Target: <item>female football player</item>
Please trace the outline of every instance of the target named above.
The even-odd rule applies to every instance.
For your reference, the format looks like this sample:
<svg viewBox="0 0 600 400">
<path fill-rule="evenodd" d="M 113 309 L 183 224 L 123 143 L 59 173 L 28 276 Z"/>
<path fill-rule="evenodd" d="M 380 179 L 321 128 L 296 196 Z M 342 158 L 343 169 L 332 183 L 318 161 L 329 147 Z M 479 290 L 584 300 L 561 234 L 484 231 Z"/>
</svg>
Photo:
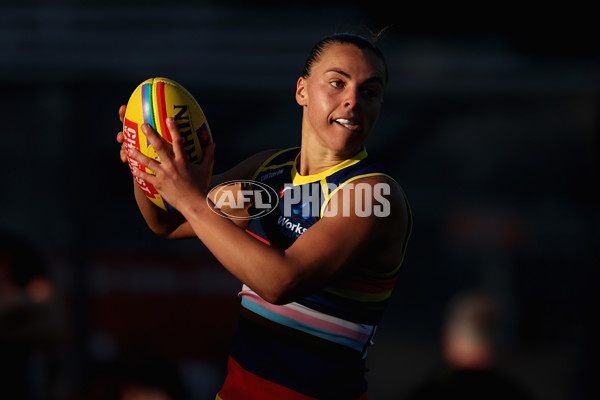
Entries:
<svg viewBox="0 0 600 400">
<path fill-rule="evenodd" d="M 314 399 L 318 398 L 367 399 L 365 358 L 367 351 L 396 281 L 412 225 L 410 209 L 401 188 L 368 153 L 363 143 L 375 125 L 381 108 L 388 74 L 384 57 L 373 41 L 359 35 L 345 33 L 328 36 L 319 41 L 309 53 L 302 76 L 297 81 L 295 98 L 302 111 L 300 148 L 267 151 L 257 154 L 208 182 L 215 145 L 206 146 L 201 164 L 193 165 L 186 160 L 181 138 L 173 119 L 166 120 L 174 142 L 171 151 L 147 124 L 141 127 L 161 159 L 160 163 L 131 148 L 122 147 L 121 160 L 132 158 L 154 172 L 133 171 L 134 177 L 150 182 L 179 213 L 164 211 L 150 202 L 134 183 L 135 196 L 140 210 L 151 230 L 167 238 L 199 238 L 225 268 L 242 282 L 241 299 L 242 310 L 235 332 L 228 363 L 228 374 L 216 398 L 224 400 Z M 224 210 L 210 189 L 232 180 L 244 181 L 251 187 L 270 187 L 280 198 L 268 213 L 254 205 L 245 209 L 247 224 L 236 224 L 231 210 Z M 119 132 L 117 140 L 123 144 L 123 135 Z M 122 120 L 126 108 L 122 107 L 119 112 Z"/>
</svg>

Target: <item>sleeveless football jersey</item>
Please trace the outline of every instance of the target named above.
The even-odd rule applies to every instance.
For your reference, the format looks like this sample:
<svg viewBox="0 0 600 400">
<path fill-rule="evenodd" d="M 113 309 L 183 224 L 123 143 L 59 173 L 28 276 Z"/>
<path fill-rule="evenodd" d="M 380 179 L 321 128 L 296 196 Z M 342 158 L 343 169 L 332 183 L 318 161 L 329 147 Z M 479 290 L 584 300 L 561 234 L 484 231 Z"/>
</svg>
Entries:
<svg viewBox="0 0 600 400">
<path fill-rule="evenodd" d="M 233 344 L 228 363 L 228 375 L 217 399 L 228 400 L 266 400 L 347 399 L 367 399 L 367 384 L 364 376 L 366 352 L 392 292 L 400 265 L 392 271 L 378 272 L 365 265 L 361 268 L 346 272 L 329 285 L 302 299 L 283 305 L 275 305 L 267 302 L 244 284 L 239 294 L 241 298 L 241 314 L 234 335 Z M 274 210 L 261 218 L 251 220 L 247 228 L 249 234 L 268 244 L 285 249 L 324 215 L 329 201 L 336 191 L 360 178 L 375 175 L 386 175 L 382 166 L 370 158 L 364 147 L 357 155 L 319 174 L 303 176 L 296 169 L 300 148 L 285 149 L 270 157 L 255 174 L 253 180 L 270 187 L 279 194 L 279 201 Z"/>
</svg>

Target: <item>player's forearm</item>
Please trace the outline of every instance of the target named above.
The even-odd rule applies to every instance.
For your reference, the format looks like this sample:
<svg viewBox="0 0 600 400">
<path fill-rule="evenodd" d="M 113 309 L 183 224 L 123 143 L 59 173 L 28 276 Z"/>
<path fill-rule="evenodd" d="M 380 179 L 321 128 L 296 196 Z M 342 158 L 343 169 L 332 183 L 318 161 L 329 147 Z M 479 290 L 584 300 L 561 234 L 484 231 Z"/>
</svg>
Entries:
<svg viewBox="0 0 600 400">
<path fill-rule="evenodd" d="M 135 181 L 133 183 L 135 199 L 139 209 L 145 221 L 150 229 L 159 236 L 166 237 L 172 237 L 173 234 L 182 223 L 183 219 L 180 214 L 166 211 L 153 204 L 143 192 Z"/>
<path fill-rule="evenodd" d="M 212 202 L 202 199 L 189 204 L 182 212 L 198 237 L 227 270 L 242 282 L 246 284 L 266 300 L 275 303 L 280 302 L 288 294 L 295 284 L 296 280 L 294 264 L 286 256 L 285 252 L 278 248 L 267 245 L 253 238 L 221 214 Z"/>
</svg>

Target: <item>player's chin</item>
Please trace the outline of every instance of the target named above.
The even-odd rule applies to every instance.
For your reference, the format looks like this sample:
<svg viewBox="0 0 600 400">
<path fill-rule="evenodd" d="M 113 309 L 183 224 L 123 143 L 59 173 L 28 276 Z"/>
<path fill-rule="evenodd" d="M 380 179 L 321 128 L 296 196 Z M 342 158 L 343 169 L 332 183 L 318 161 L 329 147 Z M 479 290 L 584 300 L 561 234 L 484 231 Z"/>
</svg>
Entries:
<svg viewBox="0 0 600 400">
<path fill-rule="evenodd" d="M 353 134 L 349 134 L 344 137 L 339 137 L 331 143 L 331 147 L 341 154 L 348 156 L 354 153 L 361 148 L 365 141 L 366 137 Z"/>
<path fill-rule="evenodd" d="M 337 127 L 337 130 L 341 136 L 346 137 L 348 141 L 361 141 L 365 140 L 369 133 L 369 131 L 365 125 L 361 125 L 357 124 L 358 125 L 347 126 L 341 125 Z"/>
</svg>

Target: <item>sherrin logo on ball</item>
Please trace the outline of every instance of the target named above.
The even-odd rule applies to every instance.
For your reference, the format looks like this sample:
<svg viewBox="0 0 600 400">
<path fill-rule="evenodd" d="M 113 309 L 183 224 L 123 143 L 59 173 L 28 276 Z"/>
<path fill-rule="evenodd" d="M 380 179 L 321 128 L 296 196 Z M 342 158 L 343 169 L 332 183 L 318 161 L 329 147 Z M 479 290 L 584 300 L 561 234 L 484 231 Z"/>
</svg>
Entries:
<svg viewBox="0 0 600 400">
<path fill-rule="evenodd" d="M 146 122 L 154 129 L 163 140 L 172 145 L 173 140 L 166 124 L 166 117 L 173 117 L 183 138 L 185 152 L 190 163 L 200 163 L 202 156 L 202 149 L 212 141 L 212 135 L 207 121 L 201 108 L 195 99 L 183 86 L 172 80 L 160 77 L 146 79 L 134 90 L 128 102 L 123 125 L 126 146 L 132 146 L 148 157 L 160 161 L 159 157 L 142 131 L 140 126 Z M 173 207 L 165 201 L 154 187 L 144 180 L 136 178 L 137 183 L 148 198 L 155 204 L 164 210 L 175 211 Z M 129 163 L 130 169 L 140 169 L 152 174 L 151 171 L 130 158 Z"/>
</svg>

